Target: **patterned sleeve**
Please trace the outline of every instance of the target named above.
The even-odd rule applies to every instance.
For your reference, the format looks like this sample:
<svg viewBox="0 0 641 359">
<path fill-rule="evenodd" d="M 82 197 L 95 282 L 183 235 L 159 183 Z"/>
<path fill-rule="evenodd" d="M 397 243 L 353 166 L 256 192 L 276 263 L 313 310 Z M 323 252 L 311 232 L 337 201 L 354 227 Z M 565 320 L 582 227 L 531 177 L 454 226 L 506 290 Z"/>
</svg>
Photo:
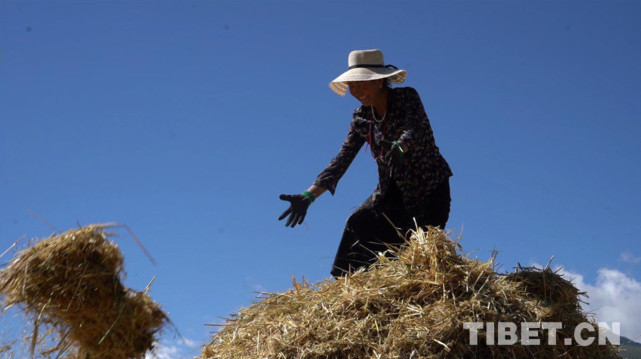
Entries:
<svg viewBox="0 0 641 359">
<path fill-rule="evenodd" d="M 363 145 L 365 141 L 364 137 L 355 129 L 355 121 L 353 120 L 350 126 L 348 134 L 337 156 L 333 158 L 329 164 L 318 176 L 314 183 L 314 185 L 325 188 L 333 195 L 339 180 L 344 174 Z"/>
<path fill-rule="evenodd" d="M 415 142 L 419 141 L 420 136 L 424 136 L 429 133 L 429 122 L 422 102 L 419 95 L 415 89 L 408 87 L 403 102 L 406 108 L 406 127 L 398 141 L 407 145 L 410 150 Z"/>
</svg>

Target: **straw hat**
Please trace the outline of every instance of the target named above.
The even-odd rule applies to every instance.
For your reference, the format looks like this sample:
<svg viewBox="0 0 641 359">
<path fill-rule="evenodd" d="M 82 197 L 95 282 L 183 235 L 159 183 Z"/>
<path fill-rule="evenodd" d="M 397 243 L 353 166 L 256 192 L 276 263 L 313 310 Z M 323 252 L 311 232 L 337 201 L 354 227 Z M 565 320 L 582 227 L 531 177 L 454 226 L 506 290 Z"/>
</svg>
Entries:
<svg viewBox="0 0 641 359">
<path fill-rule="evenodd" d="M 353 51 L 349 54 L 348 61 L 349 70 L 340 75 L 329 84 L 330 88 L 339 95 L 344 96 L 347 90 L 348 86 L 345 82 L 354 81 L 365 81 L 389 78 L 391 82 L 398 84 L 403 83 L 407 75 L 406 70 L 401 70 L 392 65 L 384 65 L 383 53 L 377 49 L 369 50 L 357 50 Z"/>
</svg>

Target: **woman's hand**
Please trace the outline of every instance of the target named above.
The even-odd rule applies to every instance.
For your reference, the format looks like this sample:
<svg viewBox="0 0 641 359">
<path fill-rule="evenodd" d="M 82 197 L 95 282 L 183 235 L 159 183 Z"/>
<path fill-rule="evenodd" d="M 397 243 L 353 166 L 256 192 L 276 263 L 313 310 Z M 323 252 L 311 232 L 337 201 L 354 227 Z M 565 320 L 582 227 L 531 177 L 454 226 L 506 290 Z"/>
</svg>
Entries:
<svg viewBox="0 0 641 359">
<path fill-rule="evenodd" d="M 388 152 L 385 157 L 387 164 L 390 169 L 390 175 L 392 175 L 392 172 L 399 169 L 402 163 L 402 159 L 404 154 L 406 150 L 401 143 L 395 141 Z"/>
<path fill-rule="evenodd" d="M 281 194 L 279 198 L 282 200 L 290 202 L 290 207 L 284 212 L 281 215 L 278 219 L 281 220 L 289 215 L 285 225 L 289 227 L 294 227 L 298 224 L 302 224 L 303 221 L 306 215 L 307 210 L 312 201 L 311 201 L 309 197 L 303 194 L 297 194 L 291 195 Z"/>
</svg>

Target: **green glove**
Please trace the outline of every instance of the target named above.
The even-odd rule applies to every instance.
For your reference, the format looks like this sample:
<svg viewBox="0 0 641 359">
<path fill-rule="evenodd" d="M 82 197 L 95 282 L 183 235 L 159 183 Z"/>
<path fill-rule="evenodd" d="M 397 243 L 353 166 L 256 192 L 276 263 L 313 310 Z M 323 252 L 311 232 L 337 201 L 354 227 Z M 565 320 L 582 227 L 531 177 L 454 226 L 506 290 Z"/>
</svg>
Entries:
<svg viewBox="0 0 641 359">
<path fill-rule="evenodd" d="M 284 212 L 281 215 L 278 219 L 281 220 L 289 215 L 285 225 L 292 228 L 303 223 L 308 208 L 311 203 L 315 200 L 315 196 L 311 193 L 305 190 L 302 194 L 297 194 L 291 195 L 281 194 L 279 198 L 282 200 L 290 202 L 290 207 Z"/>
</svg>

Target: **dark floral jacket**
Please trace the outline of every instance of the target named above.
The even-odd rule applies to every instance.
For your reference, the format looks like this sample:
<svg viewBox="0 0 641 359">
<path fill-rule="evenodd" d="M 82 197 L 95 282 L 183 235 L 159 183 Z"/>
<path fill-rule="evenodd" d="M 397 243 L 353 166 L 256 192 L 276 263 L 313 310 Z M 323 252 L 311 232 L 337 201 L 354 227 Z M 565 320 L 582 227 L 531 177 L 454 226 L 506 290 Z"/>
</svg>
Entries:
<svg viewBox="0 0 641 359">
<path fill-rule="evenodd" d="M 452 174 L 450 167 L 440 153 L 435 141 L 428 117 L 417 91 L 410 87 L 390 88 L 386 115 L 382 123 L 379 114 L 373 119 L 371 107 L 361 106 L 354 111 L 348 134 L 338 154 L 319 175 L 313 184 L 328 189 L 333 195 L 339 181 L 363 145 L 367 143 L 378 165 L 379 182 L 373 194 L 374 203 L 380 200 L 390 187 L 390 182 L 394 180 L 402 195 L 402 199 L 406 209 L 411 213 L 423 210 L 427 203 L 426 199 L 435 188 Z M 385 159 L 385 154 L 394 141 L 398 141 L 406 145 L 408 149 L 404 156 L 401 168 L 391 173 Z"/>
</svg>

